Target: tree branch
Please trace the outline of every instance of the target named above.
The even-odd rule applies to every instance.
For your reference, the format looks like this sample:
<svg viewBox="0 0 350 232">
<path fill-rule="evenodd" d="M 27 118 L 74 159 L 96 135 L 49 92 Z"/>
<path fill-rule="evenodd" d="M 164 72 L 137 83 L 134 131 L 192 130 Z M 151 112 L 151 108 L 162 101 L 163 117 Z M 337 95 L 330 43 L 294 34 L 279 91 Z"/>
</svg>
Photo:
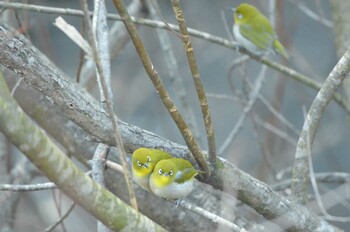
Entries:
<svg viewBox="0 0 350 232">
<path fill-rule="evenodd" d="M 6 83 L 1 75 L 0 80 L 0 129 L 9 140 L 20 150 L 52 181 L 68 196 L 106 225 L 113 230 L 118 231 L 128 228 L 130 229 L 148 231 L 152 229 L 156 231 L 164 231 L 164 229 L 143 215 L 138 213 L 110 192 L 93 181 L 78 168 L 49 138 L 44 131 L 35 125 L 28 116 L 24 113 L 11 96 L 7 88 Z M 151 226 L 145 229 L 144 225 Z M 132 220 L 132 224 L 127 222 Z"/>
</svg>

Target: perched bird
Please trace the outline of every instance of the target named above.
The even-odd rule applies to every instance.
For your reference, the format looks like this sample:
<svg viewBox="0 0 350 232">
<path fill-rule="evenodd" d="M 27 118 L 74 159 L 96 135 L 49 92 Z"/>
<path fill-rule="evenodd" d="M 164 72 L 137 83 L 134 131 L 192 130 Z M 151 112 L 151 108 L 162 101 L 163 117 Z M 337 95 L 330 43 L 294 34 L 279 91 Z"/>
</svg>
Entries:
<svg viewBox="0 0 350 232">
<path fill-rule="evenodd" d="M 170 159 L 164 159 L 158 162 L 151 175 L 149 182 L 151 190 L 154 194 L 160 197 L 168 199 L 177 199 L 182 198 L 188 195 L 192 191 L 194 178 L 199 172 L 194 168 L 190 162 L 184 159 L 180 158 L 172 158 Z"/>
<path fill-rule="evenodd" d="M 157 163 L 161 160 L 166 159 L 173 158 L 173 156 L 166 152 L 156 149 L 140 148 L 136 150 L 135 150 L 132 156 L 132 173 L 134 181 L 144 189 L 148 191 L 151 191 L 149 185 L 149 177 Z"/>
<path fill-rule="evenodd" d="M 251 5 L 243 3 L 245 4 L 241 4 L 236 8 L 232 8 L 233 12 L 234 20 L 233 33 L 239 45 L 243 46 L 247 50 L 257 55 L 262 55 L 263 53 L 272 51 L 281 55 L 287 59 L 289 59 L 289 55 L 286 51 L 283 46 L 278 40 L 275 32 L 268 18 L 263 15 L 258 9 Z"/>
</svg>

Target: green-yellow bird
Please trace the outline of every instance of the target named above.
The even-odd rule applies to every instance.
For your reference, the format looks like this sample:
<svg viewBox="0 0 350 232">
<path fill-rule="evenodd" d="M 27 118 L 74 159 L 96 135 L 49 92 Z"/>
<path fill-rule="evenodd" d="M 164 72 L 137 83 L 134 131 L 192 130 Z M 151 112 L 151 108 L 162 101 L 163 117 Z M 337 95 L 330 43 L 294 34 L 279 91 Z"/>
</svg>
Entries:
<svg viewBox="0 0 350 232">
<path fill-rule="evenodd" d="M 192 191 L 193 187 L 194 178 L 199 172 L 194 168 L 190 162 L 184 159 L 180 158 L 172 158 L 168 159 L 164 159 L 158 162 L 153 171 L 150 177 L 149 182 L 150 187 L 152 192 L 156 195 L 163 198 L 170 199 L 179 199 L 184 197 L 188 195 Z"/>
<path fill-rule="evenodd" d="M 240 5 L 236 8 L 231 10 L 235 13 L 233 14 L 234 20 L 233 33 L 239 45 L 243 46 L 244 48 L 253 53 L 259 55 L 272 51 L 281 55 L 287 59 L 289 59 L 289 55 L 283 46 L 277 38 L 275 31 L 267 17 L 264 16 L 258 9 L 251 5 L 245 3 Z"/>
</svg>

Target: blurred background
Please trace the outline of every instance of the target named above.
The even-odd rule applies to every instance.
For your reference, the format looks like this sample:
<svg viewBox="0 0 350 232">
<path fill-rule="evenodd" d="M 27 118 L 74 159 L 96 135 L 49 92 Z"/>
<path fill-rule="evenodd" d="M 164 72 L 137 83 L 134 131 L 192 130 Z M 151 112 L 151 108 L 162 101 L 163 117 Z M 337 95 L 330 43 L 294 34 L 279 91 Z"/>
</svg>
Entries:
<svg viewBox="0 0 350 232">
<path fill-rule="evenodd" d="M 246 118 L 238 134 L 221 155 L 249 174 L 271 185 L 276 184 L 276 174 L 292 167 L 298 138 L 304 119 L 303 111 L 307 111 L 318 92 L 274 70 L 268 68 L 260 93 L 269 104 L 295 128 L 291 129 L 275 117 L 261 99 L 256 101 Z M 333 24 L 330 1 L 315 0 L 311 1 L 300 1 L 287 0 L 276 1 L 275 16 L 275 27 L 280 40 L 293 57 L 288 62 L 275 55 L 270 55 L 271 59 L 296 70 L 321 83 L 324 81 L 338 60 L 335 43 L 336 36 Z M 243 113 L 244 105 L 238 99 L 245 101 L 251 90 L 247 83 L 254 83 L 260 72 L 262 65 L 254 60 L 250 60 L 232 69 L 232 63 L 243 56 L 238 52 L 203 39 L 192 37 L 192 41 L 203 84 L 207 94 L 216 136 L 216 143 L 219 151 Z M 111 65 L 115 109 L 119 119 L 150 131 L 175 142 L 185 144 L 181 135 L 159 98 L 141 63 L 132 43 L 128 41 L 112 58 Z M 323 117 L 315 139 L 312 153 L 315 172 L 350 172 L 349 124 L 346 112 L 335 102 L 331 102 Z M 28 34 L 33 44 L 70 77 L 75 80 L 80 60 L 80 50 L 66 35 L 53 25 L 54 19 L 60 15 L 24 11 L 18 11 L 20 17 L 28 26 Z M 235 7 L 244 1 L 229 0 L 193 0 L 181 2 L 188 27 L 230 40 L 233 17 L 228 7 Z M 24 193 L 17 214 L 16 231 L 36 231 L 41 230 L 55 221 L 58 216 L 53 213 L 46 213 L 54 207 L 52 196 L 48 191 Z M 174 32 L 167 31 L 176 60 L 179 74 L 186 92 L 186 100 L 194 115 L 202 149 L 207 149 L 204 126 L 192 78 L 182 43 Z M 181 113 L 185 112 L 179 97 L 179 92 L 170 76 L 155 28 L 139 25 L 138 31 L 160 76 Z M 77 207 L 66 222 L 68 231 L 95 231 L 95 222 L 92 217 Z M 32 4 L 64 8 L 80 9 L 79 1 L 65 1 L 29 1 Z M 160 12 L 165 22 L 177 24 L 169 1 L 159 1 Z M 348 201 L 329 209 L 329 213 L 339 216 L 349 215 Z M 94 80 L 86 81 L 86 76 L 81 76 L 81 82 L 95 97 L 99 98 L 97 86 Z M 258 8 L 269 17 L 269 1 L 256 1 L 246 1 Z M 69 23 L 81 30 L 82 20 L 78 17 L 61 15 Z M 117 14 L 112 1 L 107 1 L 107 9 L 109 13 Z M 320 192 L 325 193 L 337 185 L 325 184 Z M 350 228 L 349 222 L 335 224 L 345 230 Z M 69 205 L 69 200 L 63 200 L 64 208 Z M 35 182 L 44 182 L 45 178 L 36 178 Z M 310 16 L 312 12 L 321 19 Z M 90 10 L 94 6 L 90 0 Z M 290 177 L 288 170 L 285 179 Z M 126 5 L 132 1 L 125 1 Z M 110 25 L 115 23 L 109 20 Z"/>
</svg>

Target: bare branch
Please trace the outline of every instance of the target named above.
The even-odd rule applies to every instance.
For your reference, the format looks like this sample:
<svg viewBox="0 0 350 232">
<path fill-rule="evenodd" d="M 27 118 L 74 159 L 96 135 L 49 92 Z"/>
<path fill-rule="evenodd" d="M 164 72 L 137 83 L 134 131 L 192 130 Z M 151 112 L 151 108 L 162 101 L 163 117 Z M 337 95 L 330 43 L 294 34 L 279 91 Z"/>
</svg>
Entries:
<svg viewBox="0 0 350 232">
<path fill-rule="evenodd" d="M 0 184 L 0 191 L 40 191 L 45 190 L 56 189 L 57 187 L 53 182 L 49 182 L 47 183 L 36 184 L 24 185 L 5 184 Z"/>
<path fill-rule="evenodd" d="M 136 229 L 147 231 L 151 230 L 160 231 L 164 231 L 164 229 L 146 217 L 140 214 L 131 208 L 121 200 L 92 180 L 79 169 L 49 138 L 43 130 L 38 127 L 32 121 L 18 106 L 16 102 L 11 96 L 9 91 L 3 78 L 0 78 L 0 129 L 8 139 L 22 151 L 28 158 L 33 163 L 52 181 L 67 195 L 101 221 L 115 231 L 123 230 L 127 227 L 131 230 L 130 226 Z M 135 222 L 128 225 L 127 220 Z M 144 227 L 147 224 L 148 228 Z"/>
<path fill-rule="evenodd" d="M 259 95 L 260 90 L 264 81 L 267 68 L 268 67 L 264 66 L 261 69 L 260 73 L 255 83 L 255 86 L 251 93 L 249 97 L 249 101 L 245 107 L 242 114 L 241 115 L 237 121 L 236 124 L 230 133 L 227 137 L 223 144 L 220 148 L 219 150 L 219 154 L 224 154 L 229 145 L 230 145 L 236 136 L 238 132 L 241 128 L 245 120 L 248 113 L 249 113 L 253 106 Z"/>
<path fill-rule="evenodd" d="M 66 213 L 61 216 L 54 224 L 44 230 L 44 232 L 48 232 L 52 231 L 61 223 L 66 219 L 73 210 L 76 204 L 75 202 L 72 202 L 70 206 L 66 212 Z"/>
</svg>

